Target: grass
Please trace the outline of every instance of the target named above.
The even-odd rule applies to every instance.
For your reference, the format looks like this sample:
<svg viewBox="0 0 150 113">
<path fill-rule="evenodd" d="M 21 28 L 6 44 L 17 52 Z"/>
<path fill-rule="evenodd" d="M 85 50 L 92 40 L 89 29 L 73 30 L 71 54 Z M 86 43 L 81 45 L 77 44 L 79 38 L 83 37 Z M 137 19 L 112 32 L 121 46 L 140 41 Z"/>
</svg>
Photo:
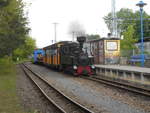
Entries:
<svg viewBox="0 0 150 113">
<path fill-rule="evenodd" d="M 16 93 L 16 71 L 15 66 L 10 59 L 11 58 L 3 58 L 5 59 L 0 59 L 0 113 L 25 113 L 21 108 L 21 107 L 18 103 L 18 99 Z"/>
<path fill-rule="evenodd" d="M 14 62 L 14 64 L 20 64 L 26 62 L 32 61 L 32 59 L 25 58 L 27 59 L 24 59 Z"/>
</svg>

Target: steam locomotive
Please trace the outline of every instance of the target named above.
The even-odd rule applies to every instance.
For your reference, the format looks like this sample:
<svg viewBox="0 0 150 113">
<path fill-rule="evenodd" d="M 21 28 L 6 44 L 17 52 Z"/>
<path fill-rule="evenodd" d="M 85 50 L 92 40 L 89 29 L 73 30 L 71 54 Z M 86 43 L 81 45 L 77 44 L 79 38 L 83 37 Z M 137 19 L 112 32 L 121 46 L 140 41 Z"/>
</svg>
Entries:
<svg viewBox="0 0 150 113">
<path fill-rule="evenodd" d="M 43 64 L 48 66 L 52 68 L 54 68 L 60 71 L 63 71 L 68 72 L 76 76 L 85 75 L 91 75 L 95 74 L 95 66 L 93 64 L 93 57 L 89 57 L 87 52 L 85 51 L 83 51 L 83 44 L 87 38 L 82 36 L 83 37 L 77 37 L 77 41 L 79 42 L 63 41 L 59 42 L 49 46 L 43 48 L 43 52 L 44 54 L 42 58 L 42 60 Z"/>
</svg>

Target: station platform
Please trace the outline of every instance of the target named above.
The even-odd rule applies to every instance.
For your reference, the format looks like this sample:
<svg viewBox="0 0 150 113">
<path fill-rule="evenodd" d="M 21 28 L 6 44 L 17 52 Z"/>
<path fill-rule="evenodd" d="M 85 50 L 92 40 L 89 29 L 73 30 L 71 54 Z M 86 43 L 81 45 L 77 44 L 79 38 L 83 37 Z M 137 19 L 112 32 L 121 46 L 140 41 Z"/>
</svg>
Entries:
<svg viewBox="0 0 150 113">
<path fill-rule="evenodd" d="M 119 70 L 131 72 L 135 72 L 139 73 L 148 74 L 150 75 L 150 68 L 143 67 L 131 66 L 115 65 L 94 65 L 98 68 L 104 68 L 108 69 Z"/>
<path fill-rule="evenodd" d="M 103 75 L 117 77 L 128 80 L 141 82 L 143 85 L 143 83 L 150 84 L 150 68 L 142 67 L 133 66 L 119 65 L 95 65 L 96 69 L 96 73 L 99 75 Z"/>
</svg>

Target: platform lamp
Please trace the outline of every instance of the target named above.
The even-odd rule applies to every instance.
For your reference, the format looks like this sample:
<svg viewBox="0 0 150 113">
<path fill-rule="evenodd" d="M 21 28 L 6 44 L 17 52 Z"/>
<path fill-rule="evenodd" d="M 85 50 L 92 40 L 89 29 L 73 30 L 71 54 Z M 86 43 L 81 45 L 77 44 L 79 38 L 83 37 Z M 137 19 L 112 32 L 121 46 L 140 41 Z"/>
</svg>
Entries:
<svg viewBox="0 0 150 113">
<path fill-rule="evenodd" d="M 135 5 L 140 7 L 140 16 L 141 30 L 141 67 L 144 67 L 144 59 L 145 61 L 144 52 L 144 40 L 143 35 L 144 37 L 143 28 L 143 7 L 146 5 L 148 5 L 142 1 L 141 1 Z"/>
</svg>

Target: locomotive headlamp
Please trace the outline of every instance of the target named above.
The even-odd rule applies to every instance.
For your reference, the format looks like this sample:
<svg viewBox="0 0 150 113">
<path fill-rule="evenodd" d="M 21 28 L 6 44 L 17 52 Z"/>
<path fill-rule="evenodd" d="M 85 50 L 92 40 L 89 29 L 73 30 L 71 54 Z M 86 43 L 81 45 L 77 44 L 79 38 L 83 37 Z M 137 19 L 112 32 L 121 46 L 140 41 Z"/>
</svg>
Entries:
<svg viewBox="0 0 150 113">
<path fill-rule="evenodd" d="M 90 67 L 93 69 L 95 69 L 95 66 L 93 65 Z"/>
<path fill-rule="evenodd" d="M 76 64 L 75 66 L 74 64 L 73 69 L 75 69 L 76 71 L 77 67 Z"/>
</svg>

